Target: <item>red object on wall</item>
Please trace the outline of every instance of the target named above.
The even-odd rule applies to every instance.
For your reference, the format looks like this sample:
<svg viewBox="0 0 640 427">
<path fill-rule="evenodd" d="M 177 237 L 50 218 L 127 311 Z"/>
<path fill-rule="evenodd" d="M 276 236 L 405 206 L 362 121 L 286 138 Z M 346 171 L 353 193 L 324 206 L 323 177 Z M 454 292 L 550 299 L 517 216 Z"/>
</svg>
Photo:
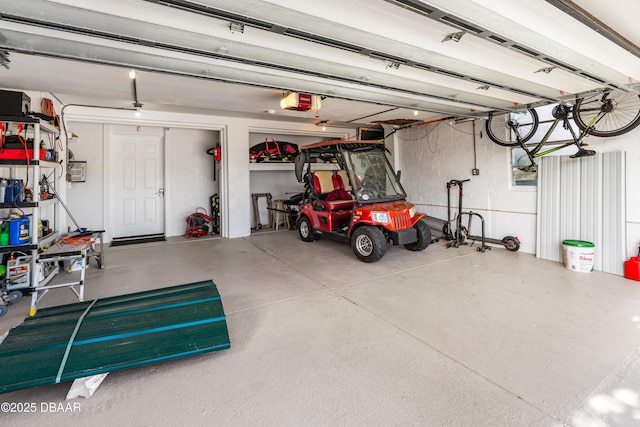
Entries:
<svg viewBox="0 0 640 427">
<path fill-rule="evenodd" d="M 624 264 L 625 277 L 633 280 L 640 281 L 640 257 L 634 256 L 627 260 Z"/>
</svg>

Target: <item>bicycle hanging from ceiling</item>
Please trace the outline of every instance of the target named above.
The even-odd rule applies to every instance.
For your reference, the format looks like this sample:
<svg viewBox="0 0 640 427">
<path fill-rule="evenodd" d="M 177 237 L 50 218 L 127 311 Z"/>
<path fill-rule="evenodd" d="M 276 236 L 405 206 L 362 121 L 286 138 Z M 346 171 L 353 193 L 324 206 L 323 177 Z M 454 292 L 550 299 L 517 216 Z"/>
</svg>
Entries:
<svg viewBox="0 0 640 427">
<path fill-rule="evenodd" d="M 536 133 L 540 122 L 537 112 L 533 109 L 529 109 L 519 112 L 508 112 L 490 115 L 486 124 L 486 131 L 489 138 L 496 144 L 507 147 L 520 147 L 526 152 L 531 164 L 521 169 L 528 171 L 536 171 L 535 159 L 567 147 L 574 145 L 578 148 L 577 152 L 569 157 L 575 158 L 595 155 L 595 151 L 584 148 L 587 144 L 583 141 L 586 136 L 591 135 L 601 137 L 613 137 L 627 133 L 640 125 L 640 95 L 632 92 L 626 92 L 618 90 L 605 90 L 598 93 L 577 99 L 574 105 L 559 104 L 553 108 L 552 113 L 554 120 L 550 128 L 538 143 L 533 147 L 525 145 Z M 569 142 L 543 150 L 548 143 L 552 133 L 560 122 L 570 133 L 572 138 Z M 570 122 L 571 117 L 580 130 L 577 135 Z"/>
</svg>

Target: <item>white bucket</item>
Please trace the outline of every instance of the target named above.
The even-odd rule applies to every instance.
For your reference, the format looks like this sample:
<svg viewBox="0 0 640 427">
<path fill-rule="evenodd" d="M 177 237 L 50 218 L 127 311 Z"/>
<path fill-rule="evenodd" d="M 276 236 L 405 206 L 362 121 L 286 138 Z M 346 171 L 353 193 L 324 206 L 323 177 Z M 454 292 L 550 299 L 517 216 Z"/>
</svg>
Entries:
<svg viewBox="0 0 640 427">
<path fill-rule="evenodd" d="M 592 272 L 594 268 L 594 261 L 595 245 L 590 242 L 579 240 L 563 240 L 564 263 L 566 268 L 572 271 L 587 273 Z"/>
</svg>

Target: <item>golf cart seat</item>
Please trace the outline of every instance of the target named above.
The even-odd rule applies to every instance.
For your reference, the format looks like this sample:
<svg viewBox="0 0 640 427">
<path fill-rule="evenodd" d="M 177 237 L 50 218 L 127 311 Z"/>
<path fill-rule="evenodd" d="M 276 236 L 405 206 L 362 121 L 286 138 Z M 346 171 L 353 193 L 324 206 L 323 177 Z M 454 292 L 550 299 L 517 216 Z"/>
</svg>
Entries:
<svg viewBox="0 0 640 427">
<path fill-rule="evenodd" d="M 347 171 L 343 170 L 337 170 L 334 176 L 337 182 L 338 186 L 348 192 L 351 192 L 352 188 L 349 182 L 348 176 L 347 175 Z"/>
<path fill-rule="evenodd" d="M 338 179 L 332 171 L 323 171 L 314 171 L 312 175 L 313 191 L 319 200 L 323 205 L 324 209 L 328 211 L 351 209 L 355 202 L 351 199 L 330 200 L 326 200 L 328 195 L 335 190 L 339 190 L 346 191 L 338 184 Z"/>
</svg>

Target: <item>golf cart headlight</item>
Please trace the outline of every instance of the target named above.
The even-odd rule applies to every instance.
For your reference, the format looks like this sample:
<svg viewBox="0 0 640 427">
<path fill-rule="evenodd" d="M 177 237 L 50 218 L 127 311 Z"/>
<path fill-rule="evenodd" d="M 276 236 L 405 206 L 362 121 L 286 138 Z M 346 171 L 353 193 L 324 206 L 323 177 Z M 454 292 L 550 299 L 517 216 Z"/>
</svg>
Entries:
<svg viewBox="0 0 640 427">
<path fill-rule="evenodd" d="M 415 207 L 411 207 L 409 211 L 410 217 L 411 218 L 415 217 L 416 211 Z"/>
<path fill-rule="evenodd" d="M 388 223 L 389 222 L 389 218 L 387 213 L 385 212 L 373 212 L 372 214 L 372 218 L 374 222 L 384 223 Z"/>
</svg>

